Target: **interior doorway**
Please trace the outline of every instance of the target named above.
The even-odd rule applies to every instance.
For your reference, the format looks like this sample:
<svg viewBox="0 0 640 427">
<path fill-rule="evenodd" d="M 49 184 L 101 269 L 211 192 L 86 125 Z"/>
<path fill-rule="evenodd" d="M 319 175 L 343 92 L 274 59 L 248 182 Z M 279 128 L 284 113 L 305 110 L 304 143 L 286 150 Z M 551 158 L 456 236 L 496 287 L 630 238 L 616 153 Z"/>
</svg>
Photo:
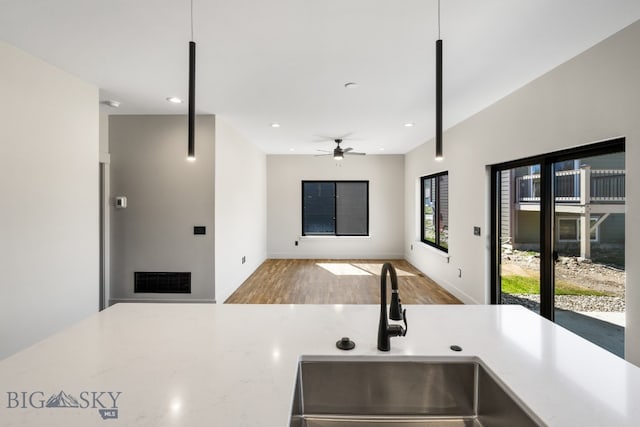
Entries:
<svg viewBox="0 0 640 427">
<path fill-rule="evenodd" d="M 493 304 L 520 304 L 620 356 L 624 355 L 625 301 L 625 165 L 624 138 L 492 166 L 492 283 L 491 296 Z"/>
</svg>

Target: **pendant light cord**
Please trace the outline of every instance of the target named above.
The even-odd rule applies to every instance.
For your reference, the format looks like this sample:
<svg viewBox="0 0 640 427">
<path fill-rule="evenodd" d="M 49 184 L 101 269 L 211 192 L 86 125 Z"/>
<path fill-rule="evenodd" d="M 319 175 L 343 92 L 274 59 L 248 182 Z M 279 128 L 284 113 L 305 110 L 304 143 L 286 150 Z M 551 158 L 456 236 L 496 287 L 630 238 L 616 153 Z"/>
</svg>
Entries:
<svg viewBox="0 0 640 427">
<path fill-rule="evenodd" d="M 190 0 L 190 14 L 191 32 L 191 41 L 194 41 L 194 35 L 193 37 L 194 32 L 193 27 L 193 0 Z"/>
<path fill-rule="evenodd" d="M 441 39 L 440 22 L 440 0 L 438 0 L 438 39 Z"/>
</svg>

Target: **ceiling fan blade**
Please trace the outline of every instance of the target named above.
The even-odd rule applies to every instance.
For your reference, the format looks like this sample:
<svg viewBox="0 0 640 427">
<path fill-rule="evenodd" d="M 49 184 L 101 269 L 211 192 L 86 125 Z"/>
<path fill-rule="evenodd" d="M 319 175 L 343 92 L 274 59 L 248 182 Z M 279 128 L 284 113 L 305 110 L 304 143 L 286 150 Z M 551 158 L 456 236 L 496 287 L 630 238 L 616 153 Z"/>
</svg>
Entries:
<svg viewBox="0 0 640 427">
<path fill-rule="evenodd" d="M 318 151 L 327 153 L 331 153 L 334 151 L 319 149 L 315 150 Z"/>
<path fill-rule="evenodd" d="M 315 143 L 313 144 L 328 142 L 333 141 L 333 138 L 328 138 L 330 137 L 325 138 L 324 136 L 317 136 L 316 139 L 309 141 L 311 143 Z"/>
<path fill-rule="evenodd" d="M 352 132 L 339 136 L 335 136 L 331 137 L 326 135 L 318 134 L 313 135 L 313 137 L 317 139 L 311 142 L 317 143 L 320 142 L 328 142 L 330 141 L 335 142 L 336 139 L 344 140 L 345 139 L 351 139 L 350 136 L 354 134 Z"/>
<path fill-rule="evenodd" d="M 335 138 L 333 138 L 334 142 L 337 138 L 338 139 L 342 140 L 351 139 L 350 137 L 354 134 L 353 132 L 349 132 L 349 133 L 344 134 Z"/>
<path fill-rule="evenodd" d="M 348 155 L 366 155 L 366 153 L 358 152 L 346 152 L 343 154 Z"/>
<path fill-rule="evenodd" d="M 334 154 L 332 153 L 328 153 L 324 154 L 319 154 L 313 155 L 316 157 L 325 156 L 329 156 Z"/>
<path fill-rule="evenodd" d="M 347 147 L 349 148 L 345 148 L 342 150 L 346 153 L 351 151 L 354 149 L 351 147 Z"/>
</svg>

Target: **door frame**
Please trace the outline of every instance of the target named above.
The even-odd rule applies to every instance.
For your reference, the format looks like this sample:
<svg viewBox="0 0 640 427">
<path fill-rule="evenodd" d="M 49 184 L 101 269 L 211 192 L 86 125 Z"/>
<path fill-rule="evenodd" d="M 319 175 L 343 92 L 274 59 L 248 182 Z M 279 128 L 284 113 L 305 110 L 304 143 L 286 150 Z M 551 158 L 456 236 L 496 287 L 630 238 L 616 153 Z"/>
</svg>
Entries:
<svg viewBox="0 0 640 427">
<path fill-rule="evenodd" d="M 99 177 L 99 187 L 98 191 L 99 197 L 98 206 L 99 214 L 99 266 L 98 289 L 98 310 L 101 311 L 110 306 L 110 214 L 111 210 L 110 187 L 110 154 L 100 152 L 99 159 L 98 173 Z"/>
</svg>

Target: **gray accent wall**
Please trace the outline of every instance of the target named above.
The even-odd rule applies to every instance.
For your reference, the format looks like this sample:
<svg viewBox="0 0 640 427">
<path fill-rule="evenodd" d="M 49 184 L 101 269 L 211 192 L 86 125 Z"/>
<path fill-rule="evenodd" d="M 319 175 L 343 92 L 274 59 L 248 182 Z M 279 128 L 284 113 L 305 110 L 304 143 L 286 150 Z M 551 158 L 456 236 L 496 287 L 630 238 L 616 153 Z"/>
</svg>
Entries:
<svg viewBox="0 0 640 427">
<path fill-rule="evenodd" d="M 110 304 L 125 301 L 214 302 L 214 175 L 215 117 L 211 115 L 196 117 L 196 162 L 187 162 L 187 116 L 167 115 L 157 116 L 113 115 L 109 117 L 110 183 L 111 196 L 110 205 L 111 232 L 110 245 L 111 268 L 110 279 Z M 192 294 L 134 293 L 134 275 L 135 271 L 160 272 L 191 272 Z M 115 208 L 114 197 L 127 196 L 127 207 L 122 209 Z M 206 235 L 193 235 L 193 226 L 206 226 Z"/>
</svg>

